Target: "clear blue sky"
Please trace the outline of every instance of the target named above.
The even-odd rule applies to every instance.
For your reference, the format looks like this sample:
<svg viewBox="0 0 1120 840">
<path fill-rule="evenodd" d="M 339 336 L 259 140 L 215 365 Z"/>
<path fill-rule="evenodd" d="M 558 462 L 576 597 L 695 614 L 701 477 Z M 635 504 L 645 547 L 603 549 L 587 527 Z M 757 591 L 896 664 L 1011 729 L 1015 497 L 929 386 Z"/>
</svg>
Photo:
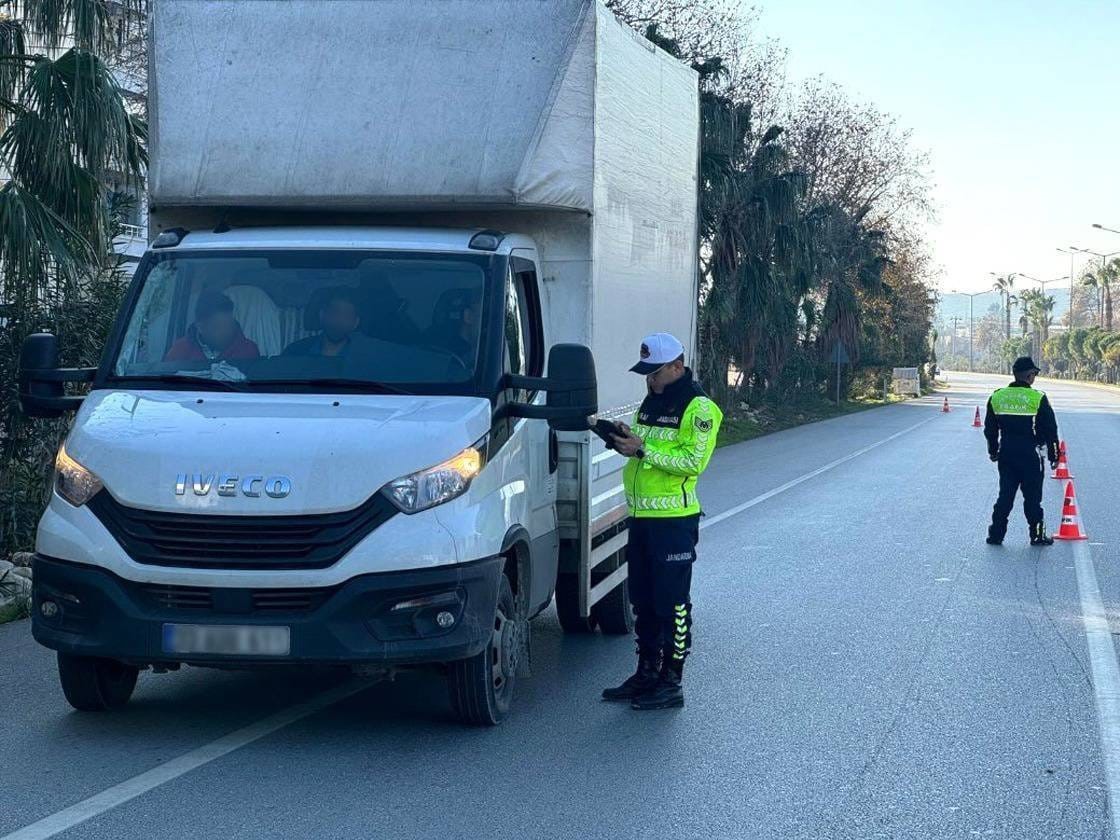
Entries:
<svg viewBox="0 0 1120 840">
<path fill-rule="evenodd" d="M 1069 257 L 1054 250 L 1071 244 L 1101 252 L 1120 251 L 1120 236 L 1090 228 L 1094 222 L 1120 230 L 1120 0 L 1011 0 L 887 2 L 883 0 L 757 0 L 761 11 L 758 34 L 778 38 L 789 50 L 789 83 L 819 74 L 844 86 L 855 98 L 872 101 L 914 130 L 916 144 L 931 151 L 939 221 L 928 230 L 933 257 L 943 270 L 939 288 L 978 291 L 991 284 L 988 272 L 1022 272 L 1046 280 L 1069 274 Z"/>
</svg>

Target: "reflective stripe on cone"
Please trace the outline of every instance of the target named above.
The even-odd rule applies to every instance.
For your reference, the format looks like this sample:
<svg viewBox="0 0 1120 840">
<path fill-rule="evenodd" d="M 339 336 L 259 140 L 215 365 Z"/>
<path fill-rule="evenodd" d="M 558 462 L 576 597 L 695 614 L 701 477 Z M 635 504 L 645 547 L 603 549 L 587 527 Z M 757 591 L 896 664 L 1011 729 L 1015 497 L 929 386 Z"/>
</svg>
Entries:
<svg viewBox="0 0 1120 840">
<path fill-rule="evenodd" d="M 1059 445 L 1059 456 L 1057 465 L 1051 476 L 1052 479 L 1065 480 L 1074 478 L 1069 470 L 1064 441 Z"/>
</svg>

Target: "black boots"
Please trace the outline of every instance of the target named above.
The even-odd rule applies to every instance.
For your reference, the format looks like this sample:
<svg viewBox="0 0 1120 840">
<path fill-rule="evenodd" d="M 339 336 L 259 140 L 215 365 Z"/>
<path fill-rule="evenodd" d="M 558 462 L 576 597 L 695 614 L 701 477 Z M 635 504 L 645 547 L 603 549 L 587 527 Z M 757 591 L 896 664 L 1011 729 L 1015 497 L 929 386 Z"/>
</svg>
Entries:
<svg viewBox="0 0 1120 840">
<path fill-rule="evenodd" d="M 1055 539 L 1049 536 L 1043 523 L 1038 523 L 1030 528 L 1030 545 L 1035 546 L 1048 546 L 1053 545 Z M 994 531 L 990 528 L 985 542 L 990 545 L 997 546 L 1002 545 L 1004 535 Z"/>
<path fill-rule="evenodd" d="M 1030 544 L 1033 546 L 1050 546 L 1054 544 L 1054 539 L 1047 534 L 1044 523 L 1040 522 L 1031 528 Z"/>
<path fill-rule="evenodd" d="M 683 668 L 683 660 L 666 659 L 654 685 L 646 691 L 636 695 L 631 702 L 631 708 L 635 710 L 657 710 L 684 707 L 684 697 L 682 684 Z"/>
<path fill-rule="evenodd" d="M 684 698 L 682 685 L 683 661 L 665 657 L 663 664 L 660 657 L 639 656 L 637 670 L 619 686 L 603 690 L 602 699 L 608 701 L 629 702 L 634 710 L 655 710 L 684 707 Z"/>
<path fill-rule="evenodd" d="M 660 656 L 639 655 L 637 670 L 619 686 L 605 689 L 602 693 L 602 699 L 607 701 L 624 702 L 631 702 L 638 694 L 648 691 L 657 685 L 659 678 L 659 672 Z"/>
</svg>

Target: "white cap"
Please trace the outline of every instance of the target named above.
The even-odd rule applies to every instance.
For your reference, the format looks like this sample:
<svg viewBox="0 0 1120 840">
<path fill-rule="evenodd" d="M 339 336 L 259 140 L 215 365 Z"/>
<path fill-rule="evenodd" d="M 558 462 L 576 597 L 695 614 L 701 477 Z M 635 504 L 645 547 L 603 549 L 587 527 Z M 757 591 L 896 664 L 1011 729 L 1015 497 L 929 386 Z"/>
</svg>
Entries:
<svg viewBox="0 0 1120 840">
<path fill-rule="evenodd" d="M 683 356 L 685 351 L 680 341 L 671 334 L 662 332 L 649 335 L 643 339 L 640 350 L 640 361 L 631 368 L 631 372 L 643 375 L 648 375 Z"/>
</svg>

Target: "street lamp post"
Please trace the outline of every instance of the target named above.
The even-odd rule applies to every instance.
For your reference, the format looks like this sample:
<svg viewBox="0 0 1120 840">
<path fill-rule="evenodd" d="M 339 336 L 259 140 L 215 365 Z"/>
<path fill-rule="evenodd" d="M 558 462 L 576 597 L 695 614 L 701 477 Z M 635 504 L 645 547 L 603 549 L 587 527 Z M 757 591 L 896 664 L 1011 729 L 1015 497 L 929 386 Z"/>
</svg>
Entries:
<svg viewBox="0 0 1120 840">
<path fill-rule="evenodd" d="M 969 336 L 969 371 L 972 372 L 974 363 L 973 358 L 973 341 L 974 319 L 973 313 L 974 297 L 990 293 L 990 289 L 976 293 L 969 293 L 957 291 L 949 292 L 952 294 L 968 296 L 970 299 Z"/>
<path fill-rule="evenodd" d="M 955 360 L 955 340 L 957 329 L 957 324 L 960 319 L 958 315 L 951 318 L 952 326 L 950 341 L 950 356 Z"/>
<path fill-rule="evenodd" d="M 1070 291 L 1068 328 L 1071 332 L 1074 327 L 1074 280 L 1075 276 L 1074 261 L 1075 255 L 1073 251 L 1058 247 L 1057 251 L 1070 255 Z"/>
<path fill-rule="evenodd" d="M 1120 234 L 1120 230 L 1118 230 L 1095 223 L 1093 223 L 1092 226 L 1093 228 L 1110 232 L 1117 234 Z"/>
</svg>

